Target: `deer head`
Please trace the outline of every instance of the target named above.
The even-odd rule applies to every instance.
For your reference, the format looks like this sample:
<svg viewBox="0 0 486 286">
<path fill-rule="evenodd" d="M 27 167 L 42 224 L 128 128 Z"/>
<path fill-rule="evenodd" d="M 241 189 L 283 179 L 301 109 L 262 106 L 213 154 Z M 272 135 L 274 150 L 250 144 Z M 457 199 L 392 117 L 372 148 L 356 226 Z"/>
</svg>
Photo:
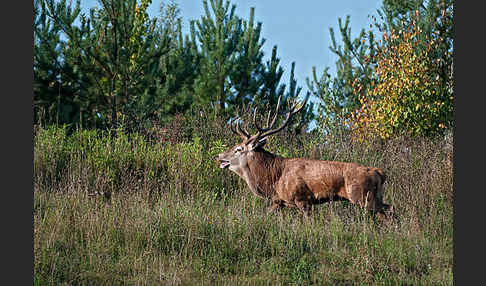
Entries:
<svg viewBox="0 0 486 286">
<path fill-rule="evenodd" d="M 217 158 L 220 162 L 220 168 L 228 168 L 232 171 L 242 176 L 242 170 L 247 166 L 249 161 L 253 159 L 255 152 L 264 152 L 263 148 L 268 137 L 281 131 L 288 125 L 294 115 L 303 109 L 309 97 L 307 95 L 301 107 L 297 108 L 297 103 L 293 104 L 290 108 L 283 123 L 278 128 L 274 128 L 277 119 L 281 101 L 281 97 L 279 96 L 274 116 L 270 122 L 271 112 L 268 113 L 266 123 L 266 127 L 262 128 L 257 122 L 257 108 L 255 108 L 253 116 L 253 123 L 258 132 L 251 136 L 240 124 L 239 118 L 230 121 L 229 123 L 231 130 L 243 140 L 241 143 L 236 145 L 225 152 L 219 154 Z"/>
</svg>

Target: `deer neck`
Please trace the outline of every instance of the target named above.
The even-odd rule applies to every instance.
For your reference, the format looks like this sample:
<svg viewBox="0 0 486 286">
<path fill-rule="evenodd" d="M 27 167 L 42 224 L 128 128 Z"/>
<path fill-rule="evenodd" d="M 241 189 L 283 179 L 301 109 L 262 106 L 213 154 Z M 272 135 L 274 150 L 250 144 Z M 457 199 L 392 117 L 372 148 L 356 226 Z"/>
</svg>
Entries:
<svg viewBox="0 0 486 286">
<path fill-rule="evenodd" d="M 242 168 L 240 176 L 244 179 L 253 193 L 262 198 L 268 198 L 272 197 L 275 191 L 274 184 L 280 176 L 281 172 L 281 166 L 282 158 L 264 150 L 258 151 L 253 153 L 251 160 L 249 160 L 247 165 Z"/>
</svg>

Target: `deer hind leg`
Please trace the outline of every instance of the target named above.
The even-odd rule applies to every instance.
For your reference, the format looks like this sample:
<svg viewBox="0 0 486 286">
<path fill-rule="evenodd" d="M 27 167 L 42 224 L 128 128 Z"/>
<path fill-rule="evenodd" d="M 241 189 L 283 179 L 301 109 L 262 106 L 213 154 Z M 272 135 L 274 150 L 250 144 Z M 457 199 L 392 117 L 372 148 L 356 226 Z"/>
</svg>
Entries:
<svg viewBox="0 0 486 286">
<path fill-rule="evenodd" d="M 346 187 L 346 193 L 347 197 L 346 197 L 351 203 L 360 205 L 362 207 L 367 207 L 366 203 L 365 205 L 364 188 L 359 184 L 347 184 Z"/>
<path fill-rule="evenodd" d="M 265 208 L 265 212 L 266 214 L 275 213 L 273 212 L 277 211 L 283 207 L 283 204 L 281 200 L 272 200 L 270 204 L 270 205 Z"/>
<path fill-rule="evenodd" d="M 366 188 L 366 184 L 351 184 L 346 186 L 347 199 L 354 204 L 356 204 L 363 208 L 367 209 L 373 213 L 378 213 L 381 209 L 381 204 L 379 200 L 376 195 L 376 190 L 372 189 Z"/>
<path fill-rule="evenodd" d="M 376 174 L 378 175 L 371 189 L 373 193 L 374 201 L 374 210 L 377 212 L 386 216 L 393 216 L 394 210 L 393 206 L 384 203 L 383 200 L 383 186 L 385 178 L 385 177 L 382 172 L 377 171 Z"/>
<path fill-rule="evenodd" d="M 359 174 L 360 175 L 364 175 L 355 177 L 351 176 L 345 178 L 347 182 L 345 186 L 347 198 L 353 203 L 365 208 L 373 211 L 377 211 L 381 210 L 382 200 L 382 181 L 381 176 L 371 177 L 367 174 L 369 173 Z"/>
</svg>

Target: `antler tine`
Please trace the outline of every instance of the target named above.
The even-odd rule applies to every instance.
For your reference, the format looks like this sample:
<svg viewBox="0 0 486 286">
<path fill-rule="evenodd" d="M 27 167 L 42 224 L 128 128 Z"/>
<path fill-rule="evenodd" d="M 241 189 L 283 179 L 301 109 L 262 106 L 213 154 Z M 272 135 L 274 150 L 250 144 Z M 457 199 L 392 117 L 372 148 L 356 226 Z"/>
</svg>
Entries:
<svg viewBox="0 0 486 286">
<path fill-rule="evenodd" d="M 257 115 L 257 111 L 258 107 L 255 107 L 253 117 L 253 122 L 255 126 L 258 131 L 257 135 L 264 132 L 264 131 L 258 124 L 256 119 Z"/>
<path fill-rule="evenodd" d="M 274 116 L 271 123 L 269 124 L 271 112 L 269 110 L 267 117 L 266 123 L 266 127 L 265 128 L 261 128 L 258 124 L 256 119 L 257 115 L 257 107 L 255 107 L 253 118 L 254 124 L 258 131 L 258 135 L 259 134 L 263 133 L 269 130 L 273 127 L 275 123 L 277 118 L 281 100 L 281 96 L 278 97 L 277 105 Z"/>
<path fill-rule="evenodd" d="M 293 105 L 291 109 L 291 110 L 295 110 L 295 111 L 292 111 L 293 114 L 295 114 L 299 112 L 306 104 L 309 98 L 310 94 L 308 93 L 305 98 L 305 99 L 303 103 L 296 111 L 295 109 L 296 105 L 297 107 L 298 102 Z"/>
<path fill-rule="evenodd" d="M 270 125 L 268 125 L 268 118 L 267 121 L 267 129 L 271 129 L 274 125 L 276 123 L 277 115 L 278 117 L 278 112 L 280 107 L 281 99 L 281 94 L 278 98 L 277 105 L 275 112 L 274 118 L 273 119 Z M 270 113 L 269 114 L 270 116 Z"/>
<path fill-rule="evenodd" d="M 238 117 L 233 120 L 234 119 L 230 119 L 230 123 L 229 121 L 231 131 L 243 139 L 248 139 L 248 134 L 243 132 L 242 131 L 240 127 L 239 129 L 239 117 Z M 236 121 L 236 130 L 233 125 L 234 121 Z"/>
<path fill-rule="evenodd" d="M 309 97 L 309 93 L 305 99 L 302 105 L 296 111 L 295 109 L 297 105 L 297 103 L 292 106 L 289 111 L 284 122 L 279 128 L 267 131 L 267 130 L 262 134 L 259 135 L 259 137 L 266 137 L 279 132 L 287 126 L 292 116 L 301 111 L 306 104 Z M 272 127 L 275 122 L 274 122 L 272 121 Z M 276 120 L 276 117 L 274 117 L 274 121 Z"/>
<path fill-rule="evenodd" d="M 267 129 L 269 126 L 270 120 L 270 116 L 271 114 L 269 111 L 268 113 L 266 123 Z"/>
<path fill-rule="evenodd" d="M 247 139 L 251 137 L 249 133 L 241 126 L 240 127 L 240 123 L 241 122 L 237 121 L 237 127 L 236 125 L 237 130 L 241 133 L 242 136 L 243 134 L 242 138 Z"/>
<path fill-rule="evenodd" d="M 236 134 L 239 135 L 236 131 L 233 126 L 233 119 L 230 118 L 229 123 L 231 131 Z"/>
</svg>

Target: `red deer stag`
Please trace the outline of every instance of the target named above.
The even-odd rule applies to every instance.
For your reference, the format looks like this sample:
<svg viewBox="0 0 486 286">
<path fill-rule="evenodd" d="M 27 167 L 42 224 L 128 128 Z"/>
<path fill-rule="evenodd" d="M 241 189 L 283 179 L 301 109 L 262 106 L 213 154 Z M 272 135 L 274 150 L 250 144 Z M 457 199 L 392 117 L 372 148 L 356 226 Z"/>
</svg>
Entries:
<svg viewBox="0 0 486 286">
<path fill-rule="evenodd" d="M 268 137 L 283 130 L 289 123 L 292 117 L 304 107 L 307 101 L 308 96 L 300 108 L 296 109 L 296 104 L 291 107 L 283 123 L 280 127 L 273 129 L 276 122 L 280 103 L 279 97 L 275 114 L 269 125 L 270 113 L 267 118 L 267 128 L 261 128 L 257 123 L 256 117 L 257 113 L 256 108 L 253 115 L 253 123 L 257 130 L 256 135 L 250 135 L 240 124 L 238 119 L 234 127 L 232 121 L 229 122 L 232 131 L 243 139 L 242 143 L 236 145 L 227 151 L 219 154 L 217 158 L 220 163 L 220 169 L 228 168 L 245 180 L 253 194 L 270 201 L 265 213 L 271 213 L 285 206 L 298 208 L 306 218 L 309 214 L 312 205 L 338 199 L 344 199 L 370 210 L 381 218 L 385 218 L 385 210 L 392 210 L 390 206 L 383 203 L 383 185 L 386 177 L 382 169 L 364 166 L 356 163 L 316 160 L 301 158 L 284 158 L 267 151 L 263 148 Z"/>
</svg>

